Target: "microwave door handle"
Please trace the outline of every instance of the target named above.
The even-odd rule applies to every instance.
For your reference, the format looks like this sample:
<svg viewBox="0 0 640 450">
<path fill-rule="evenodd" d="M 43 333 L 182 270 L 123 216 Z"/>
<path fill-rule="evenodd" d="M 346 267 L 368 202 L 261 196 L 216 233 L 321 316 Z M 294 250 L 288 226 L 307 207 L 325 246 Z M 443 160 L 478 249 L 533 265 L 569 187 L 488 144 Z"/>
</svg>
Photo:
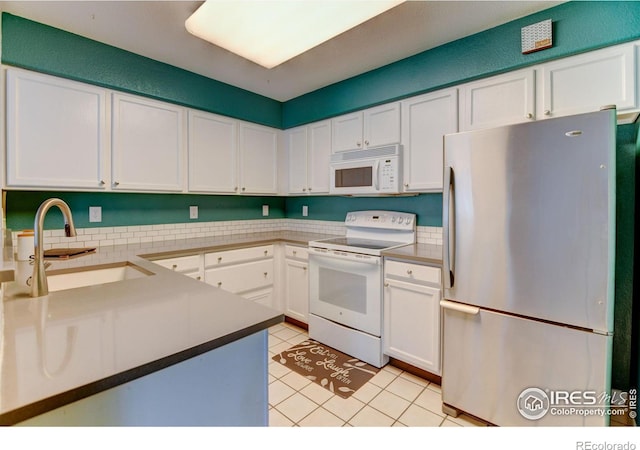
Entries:
<svg viewBox="0 0 640 450">
<path fill-rule="evenodd" d="M 375 169 L 374 186 L 376 191 L 378 191 L 380 190 L 379 186 L 380 172 L 379 174 L 380 168 L 380 161 L 378 160 L 376 160 L 375 165 Z"/>
</svg>

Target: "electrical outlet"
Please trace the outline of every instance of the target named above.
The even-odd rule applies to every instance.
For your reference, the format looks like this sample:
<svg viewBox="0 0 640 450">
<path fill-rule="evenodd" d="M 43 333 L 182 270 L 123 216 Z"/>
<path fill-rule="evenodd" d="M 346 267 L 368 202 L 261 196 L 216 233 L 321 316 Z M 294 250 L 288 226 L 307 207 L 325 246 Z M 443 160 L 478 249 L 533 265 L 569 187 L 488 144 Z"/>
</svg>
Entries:
<svg viewBox="0 0 640 450">
<path fill-rule="evenodd" d="M 198 217 L 198 206 L 190 206 L 189 209 L 190 219 L 197 219 Z"/>
<path fill-rule="evenodd" d="M 302 215 L 303 217 L 307 217 L 308 215 L 308 207 L 307 205 L 303 205 L 302 208 Z"/>
<path fill-rule="evenodd" d="M 89 222 L 101 222 L 102 220 L 102 211 L 100 206 L 90 206 L 89 209 Z"/>
<path fill-rule="evenodd" d="M 269 206 L 267 205 L 263 205 L 262 208 L 262 215 L 264 216 L 268 216 L 269 214 Z"/>
</svg>

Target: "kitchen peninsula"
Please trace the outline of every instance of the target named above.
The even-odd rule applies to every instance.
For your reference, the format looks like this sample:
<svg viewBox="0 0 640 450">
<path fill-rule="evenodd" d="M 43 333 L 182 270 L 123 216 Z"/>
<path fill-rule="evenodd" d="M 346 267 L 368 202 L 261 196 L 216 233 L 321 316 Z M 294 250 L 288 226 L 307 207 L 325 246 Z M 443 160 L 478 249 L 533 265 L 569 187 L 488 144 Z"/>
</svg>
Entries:
<svg viewBox="0 0 640 450">
<path fill-rule="evenodd" d="M 4 284 L 4 297 L 0 311 L 0 330 L 2 341 L 0 384 L 0 423 L 4 425 L 189 425 L 256 426 L 267 425 L 268 410 L 267 387 L 267 328 L 284 320 L 280 312 L 190 278 L 147 260 L 154 255 L 177 255 L 212 249 L 237 248 L 281 241 L 305 244 L 311 237 L 303 234 L 258 233 L 245 236 L 230 236 L 99 248 L 95 254 L 52 264 L 49 273 L 126 263 L 138 266 L 147 276 L 115 282 L 52 292 L 48 296 L 30 298 L 17 261 L 16 281 Z"/>
</svg>

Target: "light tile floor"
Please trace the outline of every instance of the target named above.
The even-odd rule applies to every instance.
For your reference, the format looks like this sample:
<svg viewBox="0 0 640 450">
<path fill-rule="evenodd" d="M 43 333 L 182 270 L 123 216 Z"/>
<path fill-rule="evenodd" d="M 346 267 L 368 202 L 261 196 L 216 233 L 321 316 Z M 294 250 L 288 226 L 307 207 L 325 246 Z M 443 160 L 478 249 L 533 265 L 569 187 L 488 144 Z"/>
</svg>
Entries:
<svg viewBox="0 0 640 450">
<path fill-rule="evenodd" d="M 392 366 L 387 365 L 365 385 L 359 389 L 348 399 L 341 398 L 273 360 L 271 357 L 307 339 L 308 335 L 306 331 L 284 322 L 269 329 L 269 424 L 273 427 L 318 427 L 323 426 L 338 427 L 347 426 L 360 427 L 479 426 L 487 425 L 473 418 L 462 415 L 456 418 L 444 414 L 441 409 L 441 401 L 440 386 Z"/>
</svg>

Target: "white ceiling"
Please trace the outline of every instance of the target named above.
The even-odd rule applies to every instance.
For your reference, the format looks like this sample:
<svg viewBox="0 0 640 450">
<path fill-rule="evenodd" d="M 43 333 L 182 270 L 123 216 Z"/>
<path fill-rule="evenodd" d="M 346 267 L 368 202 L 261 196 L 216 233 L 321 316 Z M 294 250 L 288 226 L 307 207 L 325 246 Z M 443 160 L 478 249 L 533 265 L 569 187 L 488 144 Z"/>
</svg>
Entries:
<svg viewBox="0 0 640 450">
<path fill-rule="evenodd" d="M 199 1 L 0 1 L 0 10 L 65 30 L 218 80 L 280 101 L 285 101 L 306 93 L 435 47 L 556 5 L 563 2 L 539 1 L 431 1 L 422 0 L 407 2 L 273 69 L 266 69 L 191 35 L 185 30 L 184 21 L 203 2 Z"/>
</svg>

